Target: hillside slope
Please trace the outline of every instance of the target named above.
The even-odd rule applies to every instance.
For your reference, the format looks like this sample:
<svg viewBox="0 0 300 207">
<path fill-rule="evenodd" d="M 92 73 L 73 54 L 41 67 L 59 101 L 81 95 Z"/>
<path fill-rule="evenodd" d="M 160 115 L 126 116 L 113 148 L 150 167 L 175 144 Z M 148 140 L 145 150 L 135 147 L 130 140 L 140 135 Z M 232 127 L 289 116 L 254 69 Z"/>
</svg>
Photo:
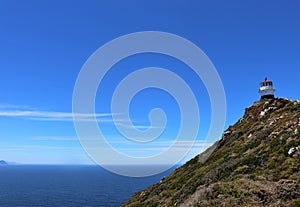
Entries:
<svg viewBox="0 0 300 207">
<path fill-rule="evenodd" d="M 168 177 L 164 179 L 159 183 L 152 186 L 147 189 L 137 193 L 122 206 L 227 206 L 300 206 L 300 161 L 299 157 L 300 141 L 300 102 L 296 101 L 291 101 L 287 99 L 278 98 L 273 100 L 266 100 L 257 102 L 245 110 L 244 116 L 235 124 L 227 129 L 223 134 L 222 139 L 215 144 L 215 149 L 209 158 L 203 164 L 201 160 L 202 155 L 198 155 L 181 167 L 177 169 Z"/>
</svg>

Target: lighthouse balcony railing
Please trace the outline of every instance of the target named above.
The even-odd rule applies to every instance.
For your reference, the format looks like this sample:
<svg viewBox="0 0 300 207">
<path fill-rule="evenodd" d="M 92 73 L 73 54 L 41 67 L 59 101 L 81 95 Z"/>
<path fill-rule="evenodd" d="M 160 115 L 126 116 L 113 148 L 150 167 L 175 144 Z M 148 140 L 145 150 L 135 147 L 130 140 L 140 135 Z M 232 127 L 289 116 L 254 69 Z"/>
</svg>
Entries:
<svg viewBox="0 0 300 207">
<path fill-rule="evenodd" d="M 270 91 L 271 93 L 271 91 L 274 92 L 275 92 L 275 88 L 270 86 L 263 86 L 265 87 L 260 87 L 258 91 L 259 92 L 266 91 Z"/>
<path fill-rule="evenodd" d="M 274 89 L 274 87 L 272 86 L 264 86 L 260 87 L 260 91 L 261 90 Z"/>
</svg>

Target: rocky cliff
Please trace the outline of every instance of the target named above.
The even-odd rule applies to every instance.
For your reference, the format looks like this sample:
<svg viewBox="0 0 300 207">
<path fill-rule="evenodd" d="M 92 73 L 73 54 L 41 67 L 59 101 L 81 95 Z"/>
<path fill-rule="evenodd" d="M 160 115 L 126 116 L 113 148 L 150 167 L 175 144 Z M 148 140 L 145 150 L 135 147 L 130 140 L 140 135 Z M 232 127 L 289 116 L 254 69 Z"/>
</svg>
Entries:
<svg viewBox="0 0 300 207">
<path fill-rule="evenodd" d="M 222 139 L 215 143 L 212 154 L 203 162 L 203 157 L 208 153 L 202 153 L 191 160 L 181 167 L 177 169 L 168 177 L 162 180 L 161 182 L 133 195 L 123 206 L 214 206 L 289 206 L 293 207 L 300 206 L 300 102 L 296 101 L 291 101 L 287 99 L 278 98 L 276 99 L 263 100 L 255 103 L 246 109 L 243 117 L 235 124 L 227 129 L 223 134 Z"/>
</svg>

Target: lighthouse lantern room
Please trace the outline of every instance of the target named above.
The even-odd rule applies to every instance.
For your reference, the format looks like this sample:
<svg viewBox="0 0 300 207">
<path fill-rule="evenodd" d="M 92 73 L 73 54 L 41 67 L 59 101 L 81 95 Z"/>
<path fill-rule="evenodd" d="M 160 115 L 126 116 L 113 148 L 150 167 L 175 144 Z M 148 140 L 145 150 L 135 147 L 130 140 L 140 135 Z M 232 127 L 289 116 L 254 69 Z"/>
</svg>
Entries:
<svg viewBox="0 0 300 207">
<path fill-rule="evenodd" d="M 269 80 L 266 77 L 264 81 L 260 83 L 259 93 L 261 96 L 261 100 L 264 99 L 274 99 L 274 95 L 275 89 L 273 86 L 273 82 Z"/>
</svg>

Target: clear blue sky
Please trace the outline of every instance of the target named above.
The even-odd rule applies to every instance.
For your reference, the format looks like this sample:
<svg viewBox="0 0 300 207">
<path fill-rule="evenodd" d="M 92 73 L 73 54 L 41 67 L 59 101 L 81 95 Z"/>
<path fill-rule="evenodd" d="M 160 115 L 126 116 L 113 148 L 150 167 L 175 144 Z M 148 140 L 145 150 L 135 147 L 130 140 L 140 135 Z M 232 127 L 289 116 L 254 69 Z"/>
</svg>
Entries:
<svg viewBox="0 0 300 207">
<path fill-rule="evenodd" d="M 1 0 L 0 6 L 0 159 L 22 163 L 66 164 L 80 164 L 91 163 L 81 147 L 77 139 L 72 120 L 72 96 L 74 84 L 81 68 L 89 56 L 98 48 L 110 40 L 129 33 L 152 30 L 173 33 L 190 40 L 203 50 L 213 62 L 223 82 L 227 99 L 227 116 L 226 127 L 234 123 L 242 116 L 244 109 L 259 99 L 257 84 L 267 76 L 272 79 L 277 90 L 276 96 L 299 100 L 300 80 L 300 37 L 299 14 L 300 2 L 296 0 L 283 1 L 200 1 L 196 0 L 188 1 L 92 1 L 19 1 Z M 110 78 L 104 80 L 104 91 L 97 96 L 97 113 L 110 113 L 108 99 L 119 80 L 127 73 L 141 67 L 154 66 L 169 68 L 189 80 L 200 105 L 201 125 L 199 140 L 206 135 L 210 119 L 208 95 L 201 81 L 195 79 L 180 63 L 163 56 L 153 54 L 128 58 L 112 69 Z M 149 125 L 147 117 L 149 110 L 154 107 L 162 107 L 166 112 L 169 121 L 162 141 L 170 141 L 176 134 L 179 122 L 178 108 L 170 96 L 160 91 L 149 89 L 135 98 L 132 103 L 132 114 L 135 124 L 142 127 Z M 103 121 L 99 124 L 114 142 L 119 139 L 112 123 Z M 123 150 L 137 156 L 140 152 L 133 147 L 115 144 Z M 195 154 L 200 149 L 196 147 L 193 152 Z"/>
</svg>

